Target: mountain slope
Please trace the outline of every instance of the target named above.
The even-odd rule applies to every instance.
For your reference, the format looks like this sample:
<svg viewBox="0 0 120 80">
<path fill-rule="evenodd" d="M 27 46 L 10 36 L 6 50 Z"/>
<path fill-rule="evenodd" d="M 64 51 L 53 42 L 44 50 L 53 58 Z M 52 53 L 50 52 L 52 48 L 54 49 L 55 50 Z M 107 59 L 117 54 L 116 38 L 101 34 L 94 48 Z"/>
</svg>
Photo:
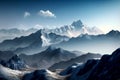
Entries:
<svg viewBox="0 0 120 80">
<path fill-rule="evenodd" d="M 120 58 L 120 49 L 118 49 L 115 51 L 110 55 L 103 55 L 101 59 L 100 60 L 96 60 L 92 59 L 93 60 L 88 60 L 85 64 L 81 65 L 77 64 L 78 65 L 73 65 L 70 67 L 69 67 L 65 70 L 60 73 L 60 75 L 65 75 L 63 76 L 70 74 L 71 74 L 68 78 L 67 80 L 119 80 L 120 78 L 120 62 L 119 64 Z"/>
<path fill-rule="evenodd" d="M 60 48 L 56 48 L 49 46 L 51 47 L 49 47 L 44 51 L 40 53 L 32 55 L 27 55 L 21 54 L 20 57 L 24 59 L 27 63 L 28 64 L 31 66 L 36 67 L 43 68 L 47 68 L 51 66 L 53 64 L 61 61 L 65 61 L 75 57 L 77 56 L 73 53 L 65 50 L 64 50 Z"/>
<path fill-rule="evenodd" d="M 0 29 L 0 42 L 1 42 L 8 39 L 14 39 L 16 37 L 27 36 L 37 31 L 38 30 L 33 28 L 26 30 L 19 29 L 15 28 L 11 28 L 13 29 Z"/>
<path fill-rule="evenodd" d="M 11 57 L 8 61 L 1 60 L 3 61 L 0 61 L 0 64 L 6 67 L 10 68 L 14 70 L 21 70 L 29 68 L 28 67 L 26 64 L 19 56 L 15 55 L 13 57 L 12 55 L 12 59 Z"/>
<path fill-rule="evenodd" d="M 37 45 L 40 46 L 42 45 L 42 41 L 40 37 L 42 34 L 41 35 L 41 30 L 39 31 L 35 32 L 37 33 L 32 33 L 32 34 L 28 36 L 24 36 L 17 38 L 16 38 L 12 40 L 6 40 L 1 43 L 0 44 L 0 50 L 16 50 L 18 48 L 23 48 L 28 46 L 34 43 L 38 42 Z"/>
<path fill-rule="evenodd" d="M 62 61 L 58 63 L 53 64 L 50 68 L 49 66 L 49 70 L 53 71 L 57 69 L 65 69 L 69 66 L 70 66 L 75 63 L 85 63 L 87 60 L 95 58 L 100 58 L 101 56 L 102 55 L 98 54 L 86 53 L 88 54 L 84 54 L 75 58 L 73 58 L 67 61 Z"/>
<path fill-rule="evenodd" d="M 22 75 L 24 74 L 20 71 L 10 69 L 5 67 L 1 65 L 0 66 L 0 80 L 20 80 L 20 75 Z"/>
<path fill-rule="evenodd" d="M 24 75 L 23 79 L 21 80 L 64 80 L 66 78 L 63 76 L 61 76 L 46 69 L 40 69 L 42 70 L 37 70 L 31 73 Z"/>
<path fill-rule="evenodd" d="M 50 45 L 59 43 L 63 41 L 67 41 L 69 38 L 65 36 L 56 35 L 55 33 L 50 33 L 48 34 L 42 30 L 40 30 L 36 32 L 31 34 L 32 35 L 26 36 L 24 36 L 10 40 L 6 40 L 1 43 L 0 44 L 0 50 L 4 51 L 8 50 L 13 51 L 18 54 L 25 53 L 31 55 L 29 54 L 34 54 L 39 52 L 43 50 L 44 48 L 45 47 Z"/>
<path fill-rule="evenodd" d="M 0 60 L 5 60 L 6 61 L 10 59 L 11 57 L 15 55 L 12 51 L 0 51 Z"/>
<path fill-rule="evenodd" d="M 69 40 L 69 38 L 65 36 L 57 35 L 54 33 L 48 33 L 50 34 L 45 33 L 42 29 L 41 31 L 41 35 L 38 37 L 40 37 L 40 41 L 38 40 L 37 40 L 28 46 L 23 48 L 19 48 L 14 51 L 14 52 L 18 54 L 19 53 L 24 53 L 30 55 L 38 53 L 45 50 L 49 45 L 57 44 L 63 41 L 65 41 Z M 35 39 L 34 36 L 33 39 Z"/>
<path fill-rule="evenodd" d="M 117 48 L 119 48 L 120 46 L 120 33 L 119 31 L 115 31 L 114 30 L 110 31 L 110 32 L 106 34 L 96 35 L 87 35 L 89 34 L 82 35 L 78 37 L 74 38 L 69 39 L 71 40 L 65 41 L 55 46 L 63 48 L 67 50 L 78 50 L 78 51 L 80 50 L 84 52 L 88 52 L 99 53 L 108 54 L 113 51 Z"/>
<path fill-rule="evenodd" d="M 33 71 L 25 71 L 27 72 L 23 71 L 23 72 L 16 70 L 12 70 L 8 68 L 4 67 L 1 64 L 0 67 L 0 79 L 3 80 L 119 80 L 120 78 L 120 62 L 119 64 L 120 60 L 120 48 L 119 48 L 110 55 L 104 55 L 100 58 L 102 59 L 91 59 L 84 63 L 85 64 L 76 63 L 78 64 L 73 64 L 58 74 L 54 72 L 52 72 L 46 69 L 44 69 L 38 70 L 40 69 Z M 52 49 L 54 49 L 53 47 Z"/>
</svg>

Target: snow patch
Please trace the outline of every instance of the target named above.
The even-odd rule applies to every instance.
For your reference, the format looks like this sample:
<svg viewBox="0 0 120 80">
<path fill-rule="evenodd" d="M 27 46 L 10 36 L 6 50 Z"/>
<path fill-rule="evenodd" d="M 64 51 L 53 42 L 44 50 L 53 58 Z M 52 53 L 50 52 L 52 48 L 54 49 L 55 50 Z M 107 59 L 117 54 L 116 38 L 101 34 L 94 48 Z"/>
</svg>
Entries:
<svg viewBox="0 0 120 80">
<path fill-rule="evenodd" d="M 50 44 L 50 40 L 48 39 L 43 35 L 41 37 L 43 44 L 42 42 L 42 47 L 47 46 L 51 45 Z"/>
</svg>

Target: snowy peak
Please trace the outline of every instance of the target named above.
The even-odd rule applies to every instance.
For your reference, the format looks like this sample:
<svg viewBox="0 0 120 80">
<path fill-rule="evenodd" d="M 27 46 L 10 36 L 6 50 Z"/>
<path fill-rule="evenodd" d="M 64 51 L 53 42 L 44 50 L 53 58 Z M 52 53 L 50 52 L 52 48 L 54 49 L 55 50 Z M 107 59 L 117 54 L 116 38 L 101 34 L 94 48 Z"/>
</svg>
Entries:
<svg viewBox="0 0 120 80">
<path fill-rule="evenodd" d="M 96 35 L 104 33 L 99 29 L 95 27 L 87 27 L 80 21 L 82 20 L 76 20 L 78 21 L 74 21 L 71 25 L 66 25 L 59 28 L 53 29 L 52 28 L 52 32 L 60 35 L 64 35 L 70 37 L 70 38 L 73 37 L 77 37 L 82 34 L 85 34 Z"/>
<path fill-rule="evenodd" d="M 76 20 L 78 21 L 74 21 L 71 25 L 72 26 L 77 30 L 79 30 L 84 26 L 82 22 L 80 21 L 82 20 Z"/>
<path fill-rule="evenodd" d="M 47 46 L 49 46 L 53 44 L 57 44 L 63 41 L 66 41 L 70 39 L 66 36 L 57 35 L 56 33 L 51 33 L 53 32 L 49 33 L 48 33 L 43 30 L 42 33 L 41 37 L 42 41 L 42 47 Z"/>
</svg>

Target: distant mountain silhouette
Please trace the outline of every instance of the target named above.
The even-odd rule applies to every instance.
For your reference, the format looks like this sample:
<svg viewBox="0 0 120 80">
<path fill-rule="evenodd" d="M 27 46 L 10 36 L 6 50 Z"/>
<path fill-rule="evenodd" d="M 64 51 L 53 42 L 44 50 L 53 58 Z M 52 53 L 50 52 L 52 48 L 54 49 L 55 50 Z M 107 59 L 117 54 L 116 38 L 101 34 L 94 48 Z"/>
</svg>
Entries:
<svg viewBox="0 0 120 80">
<path fill-rule="evenodd" d="M 12 40 L 6 40 L 1 43 L 0 44 L 0 50 L 13 50 L 13 51 L 17 49 L 18 48 L 23 48 L 33 44 L 37 42 L 36 46 L 41 46 L 42 45 L 42 41 L 40 37 L 42 34 L 41 35 L 41 30 L 39 31 L 35 32 L 37 33 L 32 33 L 32 34 L 28 36 L 24 36 L 17 38 L 16 38 Z"/>
<path fill-rule="evenodd" d="M 3 40 L 14 39 L 16 37 L 27 36 L 37 31 L 39 29 L 31 28 L 27 30 L 20 29 L 16 28 L 12 28 L 10 29 L 0 29 L 0 42 L 5 41 Z"/>
<path fill-rule="evenodd" d="M 115 49 L 120 47 L 120 32 L 118 31 L 113 30 L 111 31 L 110 32 L 106 34 L 96 35 L 91 35 L 85 34 L 75 38 L 71 38 L 70 40 L 66 41 L 63 42 L 55 46 L 63 48 L 67 50 L 76 50 L 80 51 L 78 50 L 85 52 L 101 53 L 105 54 L 108 53 L 109 53 L 115 50 Z"/>
</svg>

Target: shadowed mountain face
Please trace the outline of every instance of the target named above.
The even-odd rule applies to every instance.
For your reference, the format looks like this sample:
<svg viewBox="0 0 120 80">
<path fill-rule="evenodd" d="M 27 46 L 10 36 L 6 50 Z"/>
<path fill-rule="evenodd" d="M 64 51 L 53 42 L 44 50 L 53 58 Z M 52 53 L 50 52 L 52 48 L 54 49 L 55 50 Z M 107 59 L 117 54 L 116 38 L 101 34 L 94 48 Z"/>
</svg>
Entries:
<svg viewBox="0 0 120 80">
<path fill-rule="evenodd" d="M 0 63 L 1 64 L 6 67 L 16 70 L 20 70 L 28 68 L 28 66 L 26 64 L 19 56 L 15 55 L 7 61 L 2 60 Z"/>
<path fill-rule="evenodd" d="M 120 49 L 118 49 L 111 54 L 113 55 L 103 55 L 101 59 L 100 60 L 96 60 L 92 59 L 93 60 L 88 60 L 85 64 L 81 65 L 78 64 L 74 65 L 73 65 L 69 67 L 65 70 L 60 73 L 60 75 L 65 75 L 63 76 L 70 74 L 72 75 L 67 79 L 70 80 L 119 80 L 120 78 L 120 62 L 119 64 L 120 60 Z"/>
<path fill-rule="evenodd" d="M 120 49 L 118 49 L 115 51 L 110 55 L 104 55 L 100 58 L 102 59 L 91 59 L 82 64 L 81 63 L 77 63 L 73 64 L 59 73 L 55 73 L 50 71 L 46 69 L 37 70 L 33 71 L 25 72 L 14 70 L 12 70 L 8 68 L 4 67 L 1 64 L 0 67 L 0 79 L 5 80 L 119 80 L 120 78 Z M 16 55 L 14 56 L 8 61 L 10 65 L 11 64 L 15 63 L 14 64 L 12 67 L 14 67 L 14 69 L 15 69 L 19 67 L 21 67 L 21 59 L 17 56 Z M 47 50 L 54 50 L 58 52 L 60 51 L 58 48 L 58 50 L 51 47 L 49 48 L 43 53 L 48 52 Z M 17 64 L 19 63 L 20 65 Z M 8 65 L 7 67 L 9 67 Z"/>
<path fill-rule="evenodd" d="M 69 39 L 68 37 L 64 36 L 57 35 L 53 33 L 48 33 L 50 34 L 45 33 L 44 30 L 40 30 L 35 33 L 32 33 L 32 34 L 28 36 L 24 36 L 17 38 L 16 38 L 12 40 L 6 40 L 1 43 L 0 44 L 0 50 L 4 51 L 9 50 L 13 51 L 17 54 L 19 54 L 23 53 L 27 54 L 31 55 L 29 54 L 34 54 L 40 52 L 45 49 L 47 48 L 45 47 L 53 44 L 61 43 L 59 42 L 65 41 Z"/>
<path fill-rule="evenodd" d="M 93 35 L 87 35 L 89 34 L 78 36 L 80 37 L 72 38 L 68 41 L 63 42 L 55 46 L 63 48 L 67 50 L 80 50 L 84 52 L 88 52 L 99 53 L 108 54 L 115 50 L 115 49 L 120 47 L 120 33 L 119 31 L 115 31 L 113 30 L 109 32 L 110 33 L 99 35 L 95 35 L 97 36 Z"/>
<path fill-rule="evenodd" d="M 0 42 L 1 42 L 8 39 L 14 39 L 15 37 L 26 36 L 30 35 L 32 33 L 36 32 L 38 29 L 31 28 L 27 30 L 23 30 L 15 28 L 11 28 L 13 29 L 0 29 Z"/>
<path fill-rule="evenodd" d="M 23 36 L 19 38 L 16 38 L 12 40 L 6 40 L 1 43 L 0 44 L 0 50 L 13 50 L 13 51 L 17 49 L 18 48 L 22 48 L 27 47 L 31 45 L 34 44 L 34 46 L 38 46 L 38 47 L 42 45 L 42 41 L 40 37 L 41 35 L 41 31 L 42 30 L 38 31 L 37 32 L 32 34 L 28 36 Z M 32 47 L 33 46 L 31 46 L 31 47 Z"/>
<path fill-rule="evenodd" d="M 70 52 L 62 49 L 60 48 L 56 48 L 49 46 L 51 47 L 49 47 L 44 51 L 40 53 L 32 55 L 27 55 L 21 54 L 20 57 L 24 59 L 28 65 L 35 67 L 43 68 L 47 68 L 54 64 L 55 63 L 62 61 L 65 61 L 70 59 L 76 57 L 75 53 Z"/>
<path fill-rule="evenodd" d="M 70 59 L 71 60 L 66 61 L 62 61 L 58 63 L 53 64 L 50 68 L 49 66 L 49 70 L 53 71 L 57 69 L 65 69 L 69 66 L 70 66 L 74 63 L 85 63 L 87 60 L 95 58 L 100 58 L 101 56 L 102 55 L 98 54 L 86 53 L 88 54 L 84 54 L 78 57 Z"/>
<path fill-rule="evenodd" d="M 43 70 L 37 70 L 31 73 L 25 75 L 22 80 L 62 80 L 62 77 L 58 77 L 60 76 L 58 75 L 57 74 L 50 71 L 46 69 L 41 69 Z"/>
<path fill-rule="evenodd" d="M 10 59 L 11 57 L 15 55 L 12 51 L 0 51 L 0 60 L 5 60 L 6 61 Z"/>
</svg>

